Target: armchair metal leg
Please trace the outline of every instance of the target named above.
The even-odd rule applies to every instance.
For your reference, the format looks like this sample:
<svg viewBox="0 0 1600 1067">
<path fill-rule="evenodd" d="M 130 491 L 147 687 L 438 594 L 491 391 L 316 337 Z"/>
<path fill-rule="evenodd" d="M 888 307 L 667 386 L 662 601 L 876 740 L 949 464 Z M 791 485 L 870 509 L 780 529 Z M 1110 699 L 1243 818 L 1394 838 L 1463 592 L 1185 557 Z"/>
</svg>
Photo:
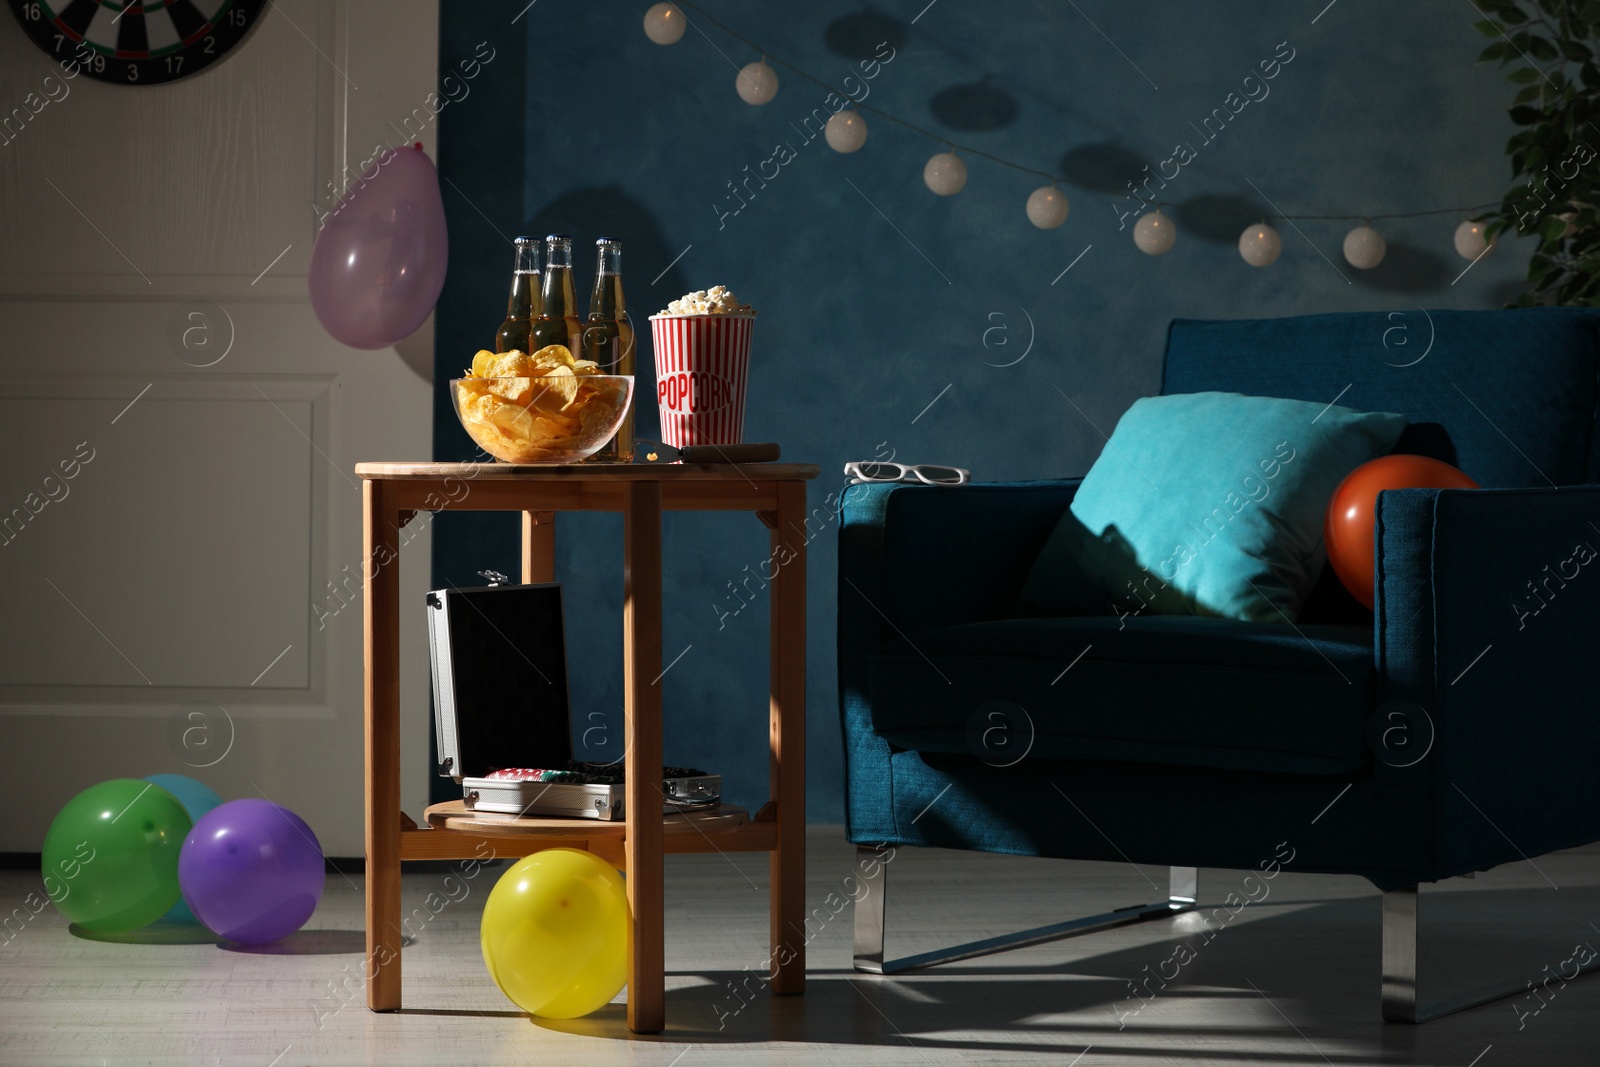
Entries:
<svg viewBox="0 0 1600 1067">
<path fill-rule="evenodd" d="M 1196 900 L 1197 870 L 1191 867 L 1170 867 L 1169 898 L 1163 902 L 1129 906 L 1099 915 L 1071 920 L 889 961 L 885 959 L 886 866 L 873 848 L 857 847 L 857 886 L 854 919 L 854 968 L 861 972 L 892 974 L 1018 948 L 1133 923 L 1173 916 L 1193 909 Z"/>
<path fill-rule="evenodd" d="M 1582 971 L 1593 969 L 1600 960 L 1592 951 L 1586 960 L 1580 960 L 1577 953 L 1566 962 L 1574 966 L 1570 973 L 1546 974 L 1541 984 L 1532 979 L 1503 982 L 1451 997 L 1425 1002 L 1419 1000 L 1417 933 L 1418 885 L 1384 892 L 1382 904 L 1382 1016 L 1386 1021 L 1418 1024 L 1507 997 L 1530 993 L 1538 985 L 1558 980 L 1562 985 Z"/>
</svg>

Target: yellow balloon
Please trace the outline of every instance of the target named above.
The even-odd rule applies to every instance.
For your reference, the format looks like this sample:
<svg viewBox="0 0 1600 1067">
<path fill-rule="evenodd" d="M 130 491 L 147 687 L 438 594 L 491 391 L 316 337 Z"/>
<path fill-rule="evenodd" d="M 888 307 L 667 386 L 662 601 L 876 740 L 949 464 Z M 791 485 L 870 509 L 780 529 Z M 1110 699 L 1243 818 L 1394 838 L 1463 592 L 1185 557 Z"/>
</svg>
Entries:
<svg viewBox="0 0 1600 1067">
<path fill-rule="evenodd" d="M 482 915 L 480 937 L 483 956 L 491 977 L 510 1000 L 531 1014 L 549 1018 L 573 1018 L 589 1014 L 612 1000 L 626 983 L 630 921 L 625 883 L 617 871 L 589 852 L 557 847 L 528 856 L 505 871 L 490 893 Z"/>
</svg>

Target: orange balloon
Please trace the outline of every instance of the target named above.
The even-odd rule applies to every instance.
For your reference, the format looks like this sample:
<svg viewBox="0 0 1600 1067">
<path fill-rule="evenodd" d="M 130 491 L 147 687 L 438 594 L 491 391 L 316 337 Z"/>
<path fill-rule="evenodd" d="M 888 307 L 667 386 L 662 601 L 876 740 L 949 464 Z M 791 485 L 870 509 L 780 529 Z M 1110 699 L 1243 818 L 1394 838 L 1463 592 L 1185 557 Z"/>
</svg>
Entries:
<svg viewBox="0 0 1600 1067">
<path fill-rule="evenodd" d="M 1341 482 L 1332 495 L 1325 519 L 1325 547 L 1330 564 L 1347 590 L 1370 610 L 1374 607 L 1375 591 L 1374 559 L 1375 549 L 1374 513 L 1378 494 L 1383 490 L 1405 488 L 1479 488 L 1478 484 L 1455 467 L 1437 460 L 1416 455 L 1396 454 L 1372 460 L 1356 468 Z"/>
</svg>

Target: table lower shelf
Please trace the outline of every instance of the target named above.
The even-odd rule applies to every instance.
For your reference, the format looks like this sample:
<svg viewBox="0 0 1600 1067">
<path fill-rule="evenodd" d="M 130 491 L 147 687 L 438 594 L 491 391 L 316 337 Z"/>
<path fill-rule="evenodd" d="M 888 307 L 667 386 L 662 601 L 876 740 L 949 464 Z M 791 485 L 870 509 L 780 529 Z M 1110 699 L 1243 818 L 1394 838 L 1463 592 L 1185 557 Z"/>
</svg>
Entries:
<svg viewBox="0 0 1600 1067">
<path fill-rule="evenodd" d="M 426 828 L 413 826 L 404 818 L 400 842 L 401 860 L 455 859 L 524 856 L 549 848 L 564 847 L 588 850 L 621 868 L 627 828 L 626 822 L 549 817 L 520 817 L 504 814 L 469 811 L 462 800 L 430 805 L 425 812 Z M 664 854 L 720 852 L 774 851 L 777 838 L 776 808 L 770 803 L 752 816 L 744 808 L 727 805 L 701 811 L 662 816 Z"/>
</svg>

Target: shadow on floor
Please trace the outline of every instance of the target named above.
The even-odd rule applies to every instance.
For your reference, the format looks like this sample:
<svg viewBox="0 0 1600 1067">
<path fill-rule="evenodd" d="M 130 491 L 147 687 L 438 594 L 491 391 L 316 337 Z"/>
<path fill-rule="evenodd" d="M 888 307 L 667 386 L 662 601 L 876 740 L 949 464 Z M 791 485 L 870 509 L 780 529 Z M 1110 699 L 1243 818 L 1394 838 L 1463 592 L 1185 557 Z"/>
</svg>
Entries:
<svg viewBox="0 0 1600 1067">
<path fill-rule="evenodd" d="M 246 944 L 229 941 L 218 944 L 224 951 L 260 955 L 321 955 L 362 954 L 366 949 L 365 932 L 360 930 L 311 930 L 301 929 L 277 941 L 265 944 Z"/>
<path fill-rule="evenodd" d="M 86 940 L 118 944 L 141 945 L 171 945 L 220 944 L 220 938 L 202 926 L 160 920 L 144 927 L 129 931 L 113 932 L 99 932 L 89 931 L 76 924 L 72 924 L 67 928 L 73 936 Z"/>
<path fill-rule="evenodd" d="M 760 975 L 745 971 L 672 972 L 701 982 L 668 990 L 668 1031 L 659 1035 L 629 1035 L 624 1004 L 613 1004 L 581 1020 L 529 1020 L 537 1028 L 598 1037 L 706 1045 L 808 1043 L 1074 1055 L 1084 1047 L 1133 1063 L 1178 1060 L 1309 1064 L 1470 1063 L 1492 1042 L 1509 1042 L 1538 1023 L 1505 999 L 1422 1027 L 1383 1023 L 1379 1016 L 1379 933 L 1377 901 L 1369 897 L 1250 905 L 1248 921 L 1208 926 L 1197 912 L 1171 920 L 1164 939 L 1135 947 L 1096 953 L 1095 937 L 893 977 L 813 969 L 802 997 L 772 997 Z M 1427 901 L 1433 937 L 1425 927 L 1421 978 L 1426 999 L 1539 969 L 1537 961 L 1560 962 L 1583 933 L 1565 919 L 1529 924 L 1529 890 L 1490 891 L 1440 894 Z M 1600 1002 L 1600 981 L 1546 989 L 1551 1014 L 1561 1005 L 1566 1021 L 1545 1027 L 1540 1062 L 1565 1062 L 1544 1041 L 1577 1041 Z M 1064 961 L 1040 963 L 1046 953 Z"/>
</svg>

